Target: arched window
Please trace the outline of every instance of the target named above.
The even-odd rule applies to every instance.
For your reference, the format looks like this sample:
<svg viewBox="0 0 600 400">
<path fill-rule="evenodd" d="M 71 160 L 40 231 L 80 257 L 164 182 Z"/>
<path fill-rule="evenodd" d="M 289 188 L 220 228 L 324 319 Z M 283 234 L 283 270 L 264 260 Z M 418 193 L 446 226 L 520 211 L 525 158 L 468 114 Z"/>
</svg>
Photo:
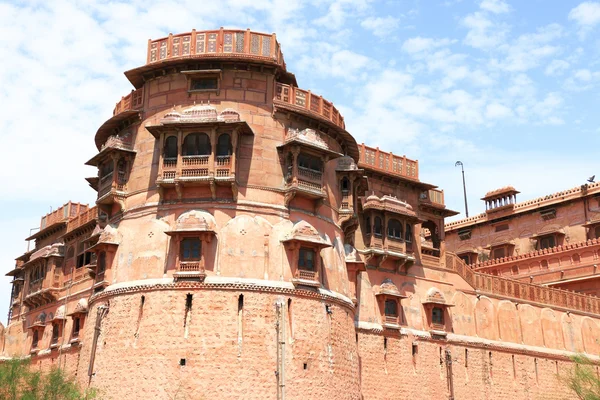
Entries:
<svg viewBox="0 0 600 400">
<path fill-rule="evenodd" d="M 193 133 L 187 135 L 184 140 L 183 145 L 183 150 L 182 152 L 184 156 L 209 155 L 211 151 L 210 139 L 206 133 Z"/>
<path fill-rule="evenodd" d="M 227 156 L 231 155 L 232 151 L 231 138 L 229 134 L 225 133 L 219 136 L 217 146 L 217 156 Z"/>
<path fill-rule="evenodd" d="M 382 227 L 383 225 L 381 217 L 376 216 L 374 222 L 374 234 L 377 236 L 381 236 L 382 234 Z"/>
<path fill-rule="evenodd" d="M 366 217 L 365 222 L 365 231 L 367 235 L 370 235 L 371 233 L 371 222 L 370 217 Z"/>
<path fill-rule="evenodd" d="M 341 181 L 341 189 L 343 194 L 347 194 L 349 192 L 350 188 L 350 182 L 348 178 L 347 177 L 343 177 Z"/>
<path fill-rule="evenodd" d="M 442 309 L 438 307 L 434 307 L 432 310 L 432 322 L 433 324 L 442 325 L 444 324 L 444 318 L 443 311 Z"/>
<path fill-rule="evenodd" d="M 392 219 L 388 221 L 388 237 L 396 239 L 402 239 L 403 237 L 402 230 L 403 232 L 402 225 L 399 221 L 395 219 Z"/>
<path fill-rule="evenodd" d="M 398 305 L 396 300 L 389 299 L 385 299 L 385 307 L 384 311 L 386 316 L 398 317 Z"/>
<path fill-rule="evenodd" d="M 177 147 L 177 137 L 175 136 L 168 136 L 165 142 L 164 149 L 164 158 L 167 159 L 176 159 L 177 157 L 178 152 Z"/>
<path fill-rule="evenodd" d="M 412 225 L 411 225 L 407 223 L 406 225 L 405 240 L 406 242 L 411 243 L 412 241 L 412 234 L 413 236 L 412 229 Z"/>
</svg>

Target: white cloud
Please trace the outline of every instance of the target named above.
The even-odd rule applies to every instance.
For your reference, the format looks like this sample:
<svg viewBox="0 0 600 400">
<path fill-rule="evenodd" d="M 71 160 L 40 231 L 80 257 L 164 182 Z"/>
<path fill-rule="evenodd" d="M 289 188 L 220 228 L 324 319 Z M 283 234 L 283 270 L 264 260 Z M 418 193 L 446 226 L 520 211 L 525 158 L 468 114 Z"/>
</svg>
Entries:
<svg viewBox="0 0 600 400">
<path fill-rule="evenodd" d="M 583 91 L 591 89 L 595 87 L 600 81 L 600 71 L 593 71 L 584 68 L 573 71 L 572 75 L 565 81 L 565 88 L 572 91 Z"/>
<path fill-rule="evenodd" d="M 440 39 L 426 38 L 418 36 L 418 37 L 409 38 L 404 42 L 402 46 L 402 50 L 408 53 L 414 54 L 415 53 L 427 52 L 440 47 L 444 47 L 456 42 L 456 40 L 447 39 L 447 38 Z"/>
<path fill-rule="evenodd" d="M 488 49 L 496 47 L 503 43 L 506 37 L 508 30 L 508 26 L 504 24 L 494 22 L 483 13 L 481 12 L 476 12 L 466 16 L 461 22 L 461 25 L 465 27 L 469 30 L 464 40 L 464 43 L 469 46 L 480 49 Z"/>
<path fill-rule="evenodd" d="M 498 103 L 491 103 L 486 106 L 485 117 L 491 119 L 500 119 L 510 117 L 514 114 L 510 108 Z"/>
<path fill-rule="evenodd" d="M 361 26 L 366 29 L 372 32 L 376 36 L 383 38 L 392 36 L 393 32 L 398 28 L 400 20 L 391 16 L 385 17 L 370 17 L 366 19 L 361 22 Z"/>
<path fill-rule="evenodd" d="M 487 11 L 497 14 L 506 13 L 511 10 L 510 6 L 503 0 L 483 0 L 480 4 L 480 8 Z"/>
<path fill-rule="evenodd" d="M 580 4 L 569 12 L 568 18 L 576 23 L 580 27 L 579 34 L 583 39 L 594 27 L 600 23 L 600 3 L 588 1 Z"/>
<path fill-rule="evenodd" d="M 547 66 L 545 70 L 545 74 L 549 76 L 556 76 L 560 75 L 570 67 L 570 64 L 566 61 L 558 59 L 555 59 Z"/>
</svg>

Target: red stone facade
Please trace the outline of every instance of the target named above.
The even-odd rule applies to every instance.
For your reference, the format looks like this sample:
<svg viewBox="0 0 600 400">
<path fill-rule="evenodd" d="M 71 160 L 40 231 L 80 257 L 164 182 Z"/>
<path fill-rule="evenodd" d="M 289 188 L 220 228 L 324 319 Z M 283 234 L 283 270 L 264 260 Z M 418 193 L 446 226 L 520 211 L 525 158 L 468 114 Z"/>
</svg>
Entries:
<svg viewBox="0 0 600 400">
<path fill-rule="evenodd" d="M 598 298 L 475 271 L 447 249 L 452 229 L 444 225 L 444 218 L 456 214 L 445 207 L 443 191 L 419 180 L 418 161 L 354 142 L 338 110 L 326 99 L 298 87 L 295 76 L 287 71 L 276 35 L 222 30 L 182 34 L 148 42 L 148 64 L 125 73 L 135 89 L 116 104 L 114 115 L 101 126 L 94 137 L 99 151 L 87 163 L 98 167 L 98 175 L 86 179 L 99 196 L 94 208 L 71 202 L 42 219 L 33 250 L 19 257 L 11 275 L 14 279 L 9 322 L 2 340 L 4 357 L 28 356 L 42 368 L 57 364 L 76 375 L 82 385 L 98 388 L 103 399 L 248 398 L 260 399 L 563 398 L 570 396 L 558 373 L 570 367 L 569 356 L 583 351 L 597 360 L 600 306 Z"/>
</svg>

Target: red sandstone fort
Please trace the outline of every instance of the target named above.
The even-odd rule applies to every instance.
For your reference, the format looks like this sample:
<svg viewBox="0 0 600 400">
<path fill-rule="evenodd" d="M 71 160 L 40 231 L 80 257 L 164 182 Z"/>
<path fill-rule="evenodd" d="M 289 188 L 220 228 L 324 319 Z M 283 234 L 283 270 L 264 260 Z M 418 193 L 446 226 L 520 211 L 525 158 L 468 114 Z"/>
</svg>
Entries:
<svg viewBox="0 0 600 400">
<path fill-rule="evenodd" d="M 212 31 L 194 31 L 148 42 L 146 64 L 125 73 L 134 89 L 117 103 L 112 116 L 95 133 L 97 152 L 87 163 L 98 168 L 97 176 L 85 178 L 98 195 L 95 207 L 69 202 L 41 219 L 40 230 L 26 240 L 35 240 L 35 248 L 16 258 L 8 326 L 0 334 L 0 349 L 4 357 L 30 357 L 34 366 L 64 368 L 83 385 L 100 389 L 101 399 L 172 399 L 176 394 L 191 399 L 572 399 L 559 373 L 571 367 L 570 356 L 583 352 L 598 362 L 600 344 L 600 284 L 597 266 L 600 246 L 600 184 L 591 184 L 517 204 L 518 191 L 509 186 L 486 194 L 486 213 L 445 225 L 444 218 L 458 213 L 445 208 L 443 191 L 419 179 L 418 161 L 355 142 L 335 106 L 319 95 L 298 87 L 296 77 L 288 71 L 275 34 L 223 29 Z"/>
</svg>

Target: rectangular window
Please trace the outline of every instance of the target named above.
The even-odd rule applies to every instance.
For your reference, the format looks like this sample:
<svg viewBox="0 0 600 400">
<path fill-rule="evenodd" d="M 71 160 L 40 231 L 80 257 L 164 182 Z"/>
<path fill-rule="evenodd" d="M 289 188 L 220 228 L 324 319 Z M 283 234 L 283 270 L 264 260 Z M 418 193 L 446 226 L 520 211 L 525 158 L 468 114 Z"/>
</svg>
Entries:
<svg viewBox="0 0 600 400">
<path fill-rule="evenodd" d="M 59 325 L 55 323 L 55 324 L 52 325 L 52 339 L 51 344 L 56 344 L 58 343 L 59 335 Z"/>
<path fill-rule="evenodd" d="M 80 326 L 80 318 L 76 317 L 73 321 L 73 331 L 72 336 L 75 338 L 79 336 Z"/>
<path fill-rule="evenodd" d="M 397 301 L 389 299 L 388 298 L 385 302 L 385 315 L 388 316 L 397 317 L 398 315 L 398 308 Z"/>
<path fill-rule="evenodd" d="M 548 236 L 544 236 L 539 238 L 539 249 L 545 249 L 555 247 L 556 243 L 555 237 L 554 235 L 550 235 Z"/>
<path fill-rule="evenodd" d="M 214 77 L 204 77 L 202 78 L 195 78 L 191 80 L 190 91 L 214 90 L 218 90 L 218 78 Z"/>
<path fill-rule="evenodd" d="M 443 311 L 442 309 L 438 307 L 434 307 L 432 310 L 432 323 L 435 325 L 444 325 L 444 320 Z"/>
<path fill-rule="evenodd" d="M 505 247 L 499 247 L 501 248 L 496 248 L 492 250 L 492 254 L 494 259 L 506 257 L 506 251 Z"/>
<path fill-rule="evenodd" d="M 196 238 L 184 238 L 181 243 L 181 259 L 184 261 L 199 261 L 201 252 L 201 243 L 200 239 Z"/>
<path fill-rule="evenodd" d="M 315 258 L 315 250 L 313 249 L 301 247 L 299 251 L 298 269 L 313 271 L 315 270 L 314 260 Z"/>
<path fill-rule="evenodd" d="M 470 256 L 468 255 L 461 255 L 460 258 L 462 260 L 466 263 L 465 264 L 469 265 L 470 263 Z"/>
</svg>

